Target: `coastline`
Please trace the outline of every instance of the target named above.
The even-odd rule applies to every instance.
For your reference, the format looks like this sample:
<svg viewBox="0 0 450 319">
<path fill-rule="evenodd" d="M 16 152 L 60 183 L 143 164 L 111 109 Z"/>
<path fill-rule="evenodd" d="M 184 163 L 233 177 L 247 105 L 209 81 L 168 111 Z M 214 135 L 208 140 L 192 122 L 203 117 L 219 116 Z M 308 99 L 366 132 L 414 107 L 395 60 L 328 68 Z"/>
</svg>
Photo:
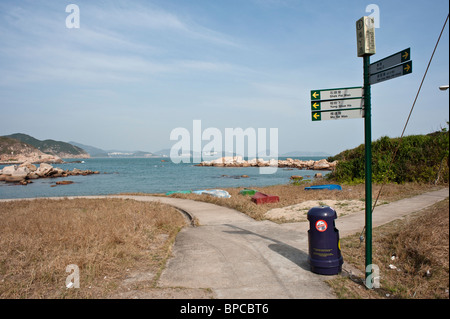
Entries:
<svg viewBox="0 0 450 319">
<path fill-rule="evenodd" d="M 285 160 L 275 160 L 277 159 L 265 160 L 260 158 L 256 159 L 244 160 L 242 156 L 224 157 L 217 159 L 209 161 L 204 161 L 194 166 L 209 167 L 211 166 L 216 167 L 269 167 L 288 168 L 292 168 L 312 170 L 334 170 L 338 162 L 339 161 L 329 162 L 325 159 L 317 160 L 319 161 L 311 160 L 304 160 L 289 158 Z"/>
</svg>

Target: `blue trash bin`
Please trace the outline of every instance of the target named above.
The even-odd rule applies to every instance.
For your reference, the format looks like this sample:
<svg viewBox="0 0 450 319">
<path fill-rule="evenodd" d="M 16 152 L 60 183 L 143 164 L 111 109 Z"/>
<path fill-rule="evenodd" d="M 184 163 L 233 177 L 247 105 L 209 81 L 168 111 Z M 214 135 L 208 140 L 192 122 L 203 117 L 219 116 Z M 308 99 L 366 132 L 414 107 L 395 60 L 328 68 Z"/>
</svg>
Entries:
<svg viewBox="0 0 450 319">
<path fill-rule="evenodd" d="M 334 221 L 337 217 L 336 211 L 328 206 L 320 206 L 311 208 L 308 212 L 307 217 L 310 223 L 310 228 L 308 232 L 309 252 L 308 261 L 311 267 L 311 271 L 318 274 L 327 275 L 334 275 L 340 273 L 342 269 L 343 259 L 340 248 L 339 235 L 339 231 L 336 229 Z"/>
</svg>

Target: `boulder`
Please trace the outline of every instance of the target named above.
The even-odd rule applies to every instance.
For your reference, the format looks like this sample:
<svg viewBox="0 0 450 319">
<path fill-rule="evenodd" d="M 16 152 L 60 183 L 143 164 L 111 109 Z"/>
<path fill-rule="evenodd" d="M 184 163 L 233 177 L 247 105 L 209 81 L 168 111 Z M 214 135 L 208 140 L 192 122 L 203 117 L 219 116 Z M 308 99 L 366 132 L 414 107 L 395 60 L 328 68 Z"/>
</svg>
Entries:
<svg viewBox="0 0 450 319">
<path fill-rule="evenodd" d="M 269 162 L 264 160 L 265 159 L 258 159 L 257 162 L 257 166 L 260 167 L 264 167 L 269 165 Z"/>
<path fill-rule="evenodd" d="M 274 159 L 270 159 L 268 162 L 268 165 L 272 167 L 278 167 L 278 160 Z"/>
<path fill-rule="evenodd" d="M 2 175 L 4 175 L 11 176 L 13 172 L 17 169 L 17 165 L 10 165 L 12 166 L 7 166 L 2 169 Z"/>
<path fill-rule="evenodd" d="M 71 173 L 73 174 L 71 175 L 78 175 L 83 173 L 83 171 L 77 168 L 74 168 Z"/>
<path fill-rule="evenodd" d="M 6 182 L 20 182 L 26 179 L 25 178 L 25 177 L 18 175 L 20 176 L 6 176 L 5 181 Z"/>
<path fill-rule="evenodd" d="M 75 182 L 71 181 L 59 181 L 55 183 L 58 185 L 67 185 L 72 184 Z"/>
<path fill-rule="evenodd" d="M 52 168 L 51 170 L 47 172 L 46 176 L 49 177 L 54 177 L 52 178 L 60 177 L 66 172 L 63 169 L 59 168 Z"/>
<path fill-rule="evenodd" d="M 26 167 L 19 167 L 14 171 L 12 172 L 11 176 L 13 177 L 20 178 L 21 180 L 25 179 L 30 172 L 30 170 Z"/>
<path fill-rule="evenodd" d="M 22 164 L 18 167 L 25 167 L 31 172 L 33 172 L 37 170 L 37 167 L 33 164 L 30 162 L 26 162 Z"/>
<path fill-rule="evenodd" d="M 39 167 L 35 172 L 39 177 L 45 177 L 53 168 L 53 166 L 49 164 L 43 163 L 41 163 Z"/>
<path fill-rule="evenodd" d="M 27 175 L 27 179 L 37 179 L 39 178 L 39 174 L 38 176 L 35 172 L 32 172 Z"/>
<path fill-rule="evenodd" d="M 211 165 L 221 164 L 225 163 L 223 162 L 223 158 L 219 158 L 214 160 L 213 160 L 209 163 L 211 163 Z"/>
<path fill-rule="evenodd" d="M 330 166 L 327 160 L 325 158 L 314 163 L 313 168 L 315 170 L 326 170 L 330 168 Z"/>
<path fill-rule="evenodd" d="M 330 163 L 329 164 L 331 169 L 335 169 L 338 163 L 338 161 L 336 160 Z"/>
<path fill-rule="evenodd" d="M 234 158 L 231 156 L 227 156 L 229 157 L 223 157 L 222 160 L 224 164 L 233 164 L 234 162 Z"/>
</svg>

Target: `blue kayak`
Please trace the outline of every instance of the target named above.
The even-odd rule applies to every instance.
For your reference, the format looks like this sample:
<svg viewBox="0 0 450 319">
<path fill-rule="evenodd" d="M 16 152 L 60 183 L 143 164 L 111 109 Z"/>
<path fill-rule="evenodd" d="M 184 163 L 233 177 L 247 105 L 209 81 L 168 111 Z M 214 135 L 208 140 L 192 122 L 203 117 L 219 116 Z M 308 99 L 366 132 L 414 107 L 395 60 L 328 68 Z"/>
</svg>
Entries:
<svg viewBox="0 0 450 319">
<path fill-rule="evenodd" d="M 342 190 L 342 187 L 340 185 L 334 184 L 329 184 L 325 185 L 319 185 L 307 187 L 305 187 L 305 190 L 320 190 L 324 189 L 333 190 Z"/>
</svg>

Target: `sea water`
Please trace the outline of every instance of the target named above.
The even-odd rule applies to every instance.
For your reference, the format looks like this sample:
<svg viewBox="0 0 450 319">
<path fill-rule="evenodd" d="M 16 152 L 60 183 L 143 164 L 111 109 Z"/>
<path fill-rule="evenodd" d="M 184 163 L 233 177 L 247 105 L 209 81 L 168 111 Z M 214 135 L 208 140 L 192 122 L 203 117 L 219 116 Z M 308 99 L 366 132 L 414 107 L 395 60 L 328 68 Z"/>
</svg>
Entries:
<svg viewBox="0 0 450 319">
<path fill-rule="evenodd" d="M 13 198 L 25 198 L 71 196 L 104 195 L 124 193 L 165 193 L 171 191 L 214 189 L 233 187 L 253 187 L 286 184 L 290 182 L 290 176 L 299 175 L 307 179 L 313 179 L 315 173 L 319 172 L 325 175 L 326 171 L 303 170 L 295 169 L 278 168 L 274 174 L 261 174 L 258 167 L 239 167 L 235 168 L 217 167 L 202 167 L 189 163 L 175 164 L 168 159 L 156 158 L 92 158 L 79 160 L 83 163 L 75 163 L 76 159 L 66 159 L 66 163 L 52 165 L 67 170 L 77 169 L 97 171 L 101 173 L 85 176 L 70 176 L 62 178 L 44 178 L 32 180 L 34 182 L 25 186 L 0 181 L 0 199 Z M 71 180 L 74 184 L 51 186 L 62 180 Z M 324 157 L 300 157 L 301 160 L 319 160 Z M 248 178 L 243 178 L 242 175 L 248 175 Z"/>
</svg>

